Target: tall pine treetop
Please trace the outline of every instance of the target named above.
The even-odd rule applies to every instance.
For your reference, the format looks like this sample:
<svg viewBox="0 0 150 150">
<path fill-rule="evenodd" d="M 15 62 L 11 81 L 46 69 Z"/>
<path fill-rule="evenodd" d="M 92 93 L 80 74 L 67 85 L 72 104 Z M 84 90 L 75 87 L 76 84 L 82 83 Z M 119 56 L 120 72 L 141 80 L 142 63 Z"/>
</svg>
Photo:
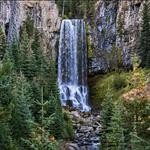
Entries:
<svg viewBox="0 0 150 150">
<path fill-rule="evenodd" d="M 147 59 L 148 59 L 147 55 L 150 51 L 150 19 L 149 10 L 148 3 L 146 0 L 144 4 L 142 19 L 141 30 L 140 38 L 139 49 L 139 54 L 141 58 L 142 61 L 141 66 L 143 67 L 147 67 Z"/>
</svg>

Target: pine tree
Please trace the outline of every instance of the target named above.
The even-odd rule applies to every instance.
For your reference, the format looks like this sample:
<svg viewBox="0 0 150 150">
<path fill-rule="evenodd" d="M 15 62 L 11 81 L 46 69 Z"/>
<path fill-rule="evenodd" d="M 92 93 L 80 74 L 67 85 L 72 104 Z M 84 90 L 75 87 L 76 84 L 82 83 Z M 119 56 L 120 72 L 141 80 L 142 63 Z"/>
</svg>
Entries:
<svg viewBox="0 0 150 150">
<path fill-rule="evenodd" d="M 56 105 L 53 107 L 54 112 L 53 123 L 52 121 L 49 125 L 50 134 L 57 138 L 61 138 L 62 137 L 63 125 L 63 119 L 62 112 L 60 108 L 60 106 L 58 102 L 58 99 L 54 96 L 49 97 L 51 98 L 50 101 L 54 101 Z"/>
<path fill-rule="evenodd" d="M 112 115 L 113 101 L 113 97 L 112 92 L 110 88 L 108 88 L 107 91 L 104 101 L 102 103 L 102 109 L 101 114 L 102 120 L 101 118 L 102 127 L 102 131 L 101 135 L 102 141 L 102 147 L 108 146 L 107 145 L 107 139 L 106 135 L 109 131 L 108 132 L 108 127 L 110 126 Z"/>
<path fill-rule="evenodd" d="M 5 150 L 9 150 L 13 149 L 14 150 L 18 150 L 16 143 L 14 142 L 12 137 L 9 123 L 11 116 L 11 108 L 7 107 L 8 108 L 4 107 L 1 107 L 0 105 L 0 148 Z"/>
<path fill-rule="evenodd" d="M 54 137 L 50 135 L 49 130 L 49 125 L 54 122 L 53 121 L 55 113 L 51 114 L 50 116 L 46 116 L 46 106 L 50 104 L 49 103 L 47 100 L 44 100 L 43 93 L 43 87 L 41 87 L 41 98 L 39 102 L 39 100 L 35 100 L 35 102 L 39 108 L 39 122 L 34 122 L 35 129 L 35 133 L 37 133 L 32 137 L 28 139 L 23 139 L 24 144 L 30 148 L 34 150 L 54 150 L 58 149 L 57 144 L 57 142 L 56 142 Z M 53 137 L 54 139 L 54 141 L 51 141 L 50 138 Z M 39 138 L 35 138 L 35 137 L 37 134 Z"/>
<path fill-rule="evenodd" d="M 26 30 L 26 26 L 24 25 L 22 29 L 21 39 L 20 44 L 20 53 L 19 57 L 20 61 L 20 69 L 28 80 L 32 80 L 32 77 L 33 79 L 35 73 L 34 64 L 32 63 L 34 60 L 30 47 L 30 42 L 29 37 Z"/>
<path fill-rule="evenodd" d="M 16 79 L 13 88 L 13 99 L 14 108 L 12 112 L 12 117 L 11 122 L 13 134 L 14 138 L 15 138 L 20 141 L 22 137 L 23 138 L 29 138 L 29 137 L 31 134 L 32 130 L 32 126 L 31 122 L 33 118 L 32 117 L 31 110 L 30 112 L 30 107 L 29 103 L 31 103 L 31 97 L 30 86 L 26 81 L 26 80 L 22 74 L 18 75 L 17 74 Z"/>
<path fill-rule="evenodd" d="M 148 68 L 150 68 L 150 50 L 147 55 L 146 66 Z"/>
<path fill-rule="evenodd" d="M 2 62 L 0 62 L 0 148 L 6 150 L 10 150 L 12 149 L 17 150 L 17 146 L 14 145 L 14 143 L 13 139 L 11 135 L 10 126 L 9 122 L 11 118 L 11 112 L 12 108 L 13 108 L 11 103 L 12 97 L 11 91 L 12 87 L 12 63 L 8 61 Z"/>
<path fill-rule="evenodd" d="M 43 56 L 44 58 L 43 53 L 41 47 L 40 37 L 40 33 L 36 30 L 35 31 L 33 41 L 31 45 L 32 50 L 33 52 L 34 62 L 35 72 L 37 77 L 40 76 L 41 76 L 42 71 L 43 67 L 43 65 L 42 67 L 44 59 Z"/>
<path fill-rule="evenodd" d="M 113 112 L 110 125 L 108 128 L 108 133 L 106 135 L 108 143 L 108 147 L 110 147 L 110 150 L 121 150 L 125 149 L 124 136 L 124 129 L 123 122 L 124 124 L 123 115 L 123 105 L 120 99 L 114 106 L 113 108 Z"/>
<path fill-rule="evenodd" d="M 141 29 L 142 27 L 141 32 L 140 39 L 139 50 L 139 54 L 140 56 L 142 61 L 141 64 L 142 67 L 148 67 L 146 61 L 148 62 L 149 57 L 148 59 L 147 55 L 150 51 L 150 19 L 149 12 L 148 3 L 149 2 L 145 1 L 143 11 L 142 22 Z"/>
<path fill-rule="evenodd" d="M 19 47 L 19 43 L 16 42 L 12 44 L 10 48 L 9 46 L 8 52 L 8 56 L 11 60 L 14 66 L 14 68 L 18 73 L 20 70 L 20 64 L 19 60 L 20 62 L 19 54 L 19 50 L 20 52 Z"/>
<path fill-rule="evenodd" d="M 31 38 L 34 34 L 35 29 L 36 30 L 34 27 L 34 23 L 33 19 L 29 16 L 27 16 L 27 18 L 24 24 L 25 27 L 26 25 L 26 29 L 28 36 Z"/>
<path fill-rule="evenodd" d="M 51 61 L 50 66 L 50 73 L 49 84 L 48 91 L 50 91 L 49 101 L 52 102 L 54 102 L 52 103 L 56 105 L 53 107 L 55 114 L 53 122 L 53 124 L 51 124 L 50 131 L 50 133 L 57 137 L 58 138 L 62 137 L 63 123 L 62 109 L 61 107 L 60 98 L 57 82 L 56 68 L 55 63 L 54 61 Z"/>
<path fill-rule="evenodd" d="M 0 62 L 3 58 L 5 53 L 6 47 L 6 40 L 5 35 L 2 29 L 2 27 L 0 27 Z"/>
</svg>

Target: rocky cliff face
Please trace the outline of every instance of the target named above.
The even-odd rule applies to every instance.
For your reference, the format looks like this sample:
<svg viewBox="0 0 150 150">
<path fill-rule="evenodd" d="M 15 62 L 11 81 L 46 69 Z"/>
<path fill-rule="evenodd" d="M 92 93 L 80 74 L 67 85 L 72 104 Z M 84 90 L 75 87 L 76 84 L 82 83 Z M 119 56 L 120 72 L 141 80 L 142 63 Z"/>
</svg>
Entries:
<svg viewBox="0 0 150 150">
<path fill-rule="evenodd" d="M 124 67 L 130 67 L 132 63 L 131 60 L 131 53 L 137 51 L 138 47 L 138 41 L 140 24 L 143 6 L 143 0 L 98 0 L 95 4 L 95 11 L 93 17 L 88 17 L 87 21 L 88 27 L 89 36 L 91 43 L 93 46 L 92 56 L 89 60 L 89 74 L 101 73 L 105 73 L 109 70 L 110 64 L 108 58 L 108 56 L 112 51 L 113 48 L 121 50 L 121 55 L 123 62 Z M 23 1 L 18 1 L 4 0 L 0 2 L 0 24 L 5 28 L 7 35 L 8 43 L 11 44 L 14 39 L 19 35 L 20 26 L 22 25 L 23 21 L 25 21 L 28 15 L 34 20 L 34 24 L 43 34 L 43 45 L 45 52 L 52 55 L 53 57 L 56 56 L 56 52 L 55 48 L 59 34 L 60 25 L 61 19 L 59 18 L 58 11 L 55 1 L 31 1 L 27 0 Z"/>
<path fill-rule="evenodd" d="M 89 19 L 88 21 L 89 29 L 89 33 L 91 41 L 94 45 L 93 52 L 93 56 L 90 60 L 89 67 L 89 72 L 92 73 L 103 72 L 107 72 L 109 67 L 109 63 L 107 55 L 111 53 L 113 47 L 114 47 L 121 50 L 121 56 L 123 61 L 123 65 L 126 67 L 130 67 L 132 63 L 131 60 L 131 56 L 132 52 L 136 52 L 138 48 L 138 41 L 140 25 L 141 18 L 143 6 L 143 0 L 117 0 L 119 1 L 113 0 L 108 0 L 110 1 L 103 0 L 99 0 L 95 5 L 95 14 L 93 19 Z"/>
<path fill-rule="evenodd" d="M 43 44 L 45 51 L 45 52 L 49 53 L 48 49 L 50 50 L 51 48 L 51 52 L 52 56 L 56 56 L 55 52 L 56 54 L 55 48 L 57 40 L 58 34 L 57 34 L 59 30 L 60 26 L 60 19 L 58 16 L 58 11 L 55 1 L 28 1 L 30 0 L 21 1 L 3 0 L 5 1 L 0 1 L 0 25 L 2 25 L 5 29 L 7 33 L 7 39 L 9 44 L 11 44 L 16 37 L 18 38 L 20 29 L 20 27 L 26 19 L 28 15 L 29 16 L 34 20 L 34 23 L 35 27 L 39 29 L 43 34 Z"/>
</svg>

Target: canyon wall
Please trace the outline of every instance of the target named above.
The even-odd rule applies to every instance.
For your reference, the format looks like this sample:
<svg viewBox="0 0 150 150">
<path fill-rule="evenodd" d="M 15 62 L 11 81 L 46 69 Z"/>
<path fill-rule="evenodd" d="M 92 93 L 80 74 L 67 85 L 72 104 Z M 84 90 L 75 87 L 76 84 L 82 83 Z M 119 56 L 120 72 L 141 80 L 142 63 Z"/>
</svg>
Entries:
<svg viewBox="0 0 150 150">
<path fill-rule="evenodd" d="M 58 39 L 59 33 L 60 24 L 61 20 L 59 16 L 58 15 L 58 10 L 57 5 L 56 5 L 54 0 L 50 1 L 31 1 L 27 0 L 23 1 L 7 0 L 2 0 L 4 1 L 0 1 L 0 25 L 5 29 L 7 36 L 7 40 L 9 44 L 13 44 L 12 43 L 17 36 L 18 39 L 19 35 L 20 27 L 26 19 L 28 15 L 29 16 L 33 19 L 35 27 L 40 31 L 41 31 L 43 38 L 43 46 L 46 54 L 47 53 L 53 55 L 51 56 L 56 56 L 56 52 L 55 47 Z"/>
<path fill-rule="evenodd" d="M 124 67 L 130 68 L 132 63 L 131 58 L 132 53 L 138 51 L 138 46 L 139 32 L 142 13 L 143 5 L 143 0 L 99 0 L 95 3 L 93 2 L 94 7 L 93 16 L 87 16 L 88 35 L 92 46 L 92 56 L 89 57 L 89 73 L 92 74 L 100 73 L 104 73 L 108 72 L 111 64 L 109 60 L 109 55 L 112 53 L 113 49 L 121 51 L 121 59 L 122 57 Z M 39 29 L 43 34 L 43 45 L 45 52 L 49 55 L 56 58 L 57 56 L 56 48 L 59 34 L 61 19 L 59 16 L 59 11 L 56 4 L 55 5 L 55 0 L 49 1 L 31 1 L 27 0 L 23 1 L 16 1 L 4 0 L 0 2 L 0 25 L 2 25 L 6 31 L 8 43 L 11 44 L 14 39 L 19 36 L 20 27 L 26 19 L 28 15 L 34 20 L 35 27 Z"/>
<path fill-rule="evenodd" d="M 93 55 L 89 60 L 89 72 L 92 73 L 104 73 L 108 71 L 110 65 L 109 62 L 107 55 L 111 53 L 113 48 L 115 49 L 119 49 L 121 51 L 121 55 L 123 62 L 123 66 L 127 68 L 130 68 L 132 63 L 131 61 L 131 57 L 132 53 L 137 51 L 138 47 L 139 32 L 143 6 L 143 0 L 121 0 L 115 1 L 117 0 L 99 0 L 95 5 L 95 13 L 92 19 L 88 19 L 89 31 L 88 31 L 90 36 L 91 42 L 92 44 L 93 42 Z"/>
</svg>

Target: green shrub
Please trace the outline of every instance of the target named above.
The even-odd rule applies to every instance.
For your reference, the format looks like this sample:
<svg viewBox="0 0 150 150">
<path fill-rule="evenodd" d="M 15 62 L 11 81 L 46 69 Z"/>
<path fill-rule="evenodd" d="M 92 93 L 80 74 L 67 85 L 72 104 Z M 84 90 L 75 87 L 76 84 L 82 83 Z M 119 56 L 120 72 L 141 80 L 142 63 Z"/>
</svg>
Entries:
<svg viewBox="0 0 150 150">
<path fill-rule="evenodd" d="M 71 120 L 69 116 L 65 111 L 63 114 L 64 124 L 63 133 L 63 137 L 64 139 L 68 139 L 72 140 L 74 137 L 74 132 Z"/>
<path fill-rule="evenodd" d="M 111 73 L 104 75 L 99 75 L 92 77 L 90 77 L 88 83 L 89 81 L 89 91 L 90 99 L 92 99 L 92 101 L 91 102 L 94 109 L 99 109 L 101 106 L 101 104 L 105 98 L 105 94 L 107 91 L 107 90 L 109 86 L 112 90 L 113 98 L 114 101 L 120 97 L 123 93 L 128 91 L 130 90 L 132 86 L 127 82 L 130 78 L 131 80 L 131 72 L 121 72 L 120 74 L 115 72 L 111 72 Z M 122 83 L 124 88 L 120 88 L 117 90 L 114 86 L 113 84 L 118 76 L 122 79 L 124 83 Z"/>
<path fill-rule="evenodd" d="M 113 81 L 113 88 L 117 90 L 118 90 L 127 86 L 127 84 L 124 78 L 119 75 L 115 76 L 115 77 Z"/>
</svg>

